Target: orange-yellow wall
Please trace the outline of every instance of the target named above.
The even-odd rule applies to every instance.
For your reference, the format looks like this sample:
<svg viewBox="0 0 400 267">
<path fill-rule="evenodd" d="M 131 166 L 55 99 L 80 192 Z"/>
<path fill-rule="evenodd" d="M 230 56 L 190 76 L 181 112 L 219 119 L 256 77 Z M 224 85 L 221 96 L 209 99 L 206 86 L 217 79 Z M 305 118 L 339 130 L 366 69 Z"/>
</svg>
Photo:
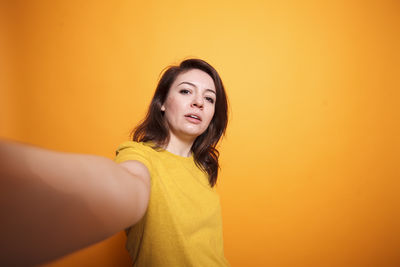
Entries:
<svg viewBox="0 0 400 267">
<path fill-rule="evenodd" d="M 178 1 L 62 1 L 37 1 L 15 1 L 2 7 L 10 30 L 1 32 L 12 44 L 0 51 L 2 55 L 12 55 L 0 65 L 16 75 L 2 75 L 0 102 L 1 136 L 59 150 L 81 153 L 91 153 L 112 158 L 116 146 L 127 138 L 128 132 L 144 115 L 154 90 L 160 71 L 166 66 L 188 57 L 200 57 L 214 65 L 220 73 L 226 86 L 232 110 L 227 136 L 221 145 L 221 173 L 218 187 L 223 209 L 225 253 L 232 266 L 360 267 L 365 266 L 400 266 L 400 198 L 398 194 L 400 187 L 400 105 L 400 5 L 398 1 Z M 122 233 L 104 242 L 45 266 L 129 266 L 129 260 L 124 248 L 124 237 Z"/>
</svg>

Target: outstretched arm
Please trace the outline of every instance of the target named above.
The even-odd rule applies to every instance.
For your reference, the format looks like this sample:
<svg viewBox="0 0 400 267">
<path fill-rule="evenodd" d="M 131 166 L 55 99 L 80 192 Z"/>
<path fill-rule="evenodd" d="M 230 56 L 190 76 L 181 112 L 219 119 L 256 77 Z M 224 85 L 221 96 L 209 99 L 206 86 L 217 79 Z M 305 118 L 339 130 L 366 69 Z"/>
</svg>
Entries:
<svg viewBox="0 0 400 267">
<path fill-rule="evenodd" d="M 146 168 L 140 163 L 124 165 L 115 163 L 109 159 L 98 156 L 57 152 L 12 142 L 0 140 L 0 227 L 1 231 L 0 246 L 0 265 L 18 265 L 25 264 L 30 265 L 42 263 L 54 259 L 102 240 L 134 224 L 141 219 L 147 208 L 150 191 L 149 174 Z"/>
</svg>

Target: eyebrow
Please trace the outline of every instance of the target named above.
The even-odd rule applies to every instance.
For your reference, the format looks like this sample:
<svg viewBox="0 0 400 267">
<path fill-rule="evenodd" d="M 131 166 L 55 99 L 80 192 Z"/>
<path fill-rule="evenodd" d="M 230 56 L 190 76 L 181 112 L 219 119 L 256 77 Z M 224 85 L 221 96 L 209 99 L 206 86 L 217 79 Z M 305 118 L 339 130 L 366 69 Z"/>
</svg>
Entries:
<svg viewBox="0 0 400 267">
<path fill-rule="evenodd" d="M 180 82 L 182 83 L 178 84 L 178 86 L 182 84 L 188 84 L 192 86 L 197 88 L 198 87 L 194 84 L 190 82 Z M 216 92 L 214 90 L 210 89 L 205 89 L 205 91 L 208 91 L 213 93 L 216 94 Z"/>
</svg>

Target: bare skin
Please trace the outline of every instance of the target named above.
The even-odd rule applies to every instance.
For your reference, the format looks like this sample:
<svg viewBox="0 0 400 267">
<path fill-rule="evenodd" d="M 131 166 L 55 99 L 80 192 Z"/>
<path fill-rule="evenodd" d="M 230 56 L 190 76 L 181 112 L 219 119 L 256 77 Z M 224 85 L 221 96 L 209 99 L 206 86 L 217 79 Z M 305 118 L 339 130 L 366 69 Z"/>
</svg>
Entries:
<svg viewBox="0 0 400 267">
<path fill-rule="evenodd" d="M 216 92 L 214 83 L 211 77 L 206 73 L 200 70 L 194 69 L 179 75 L 171 86 L 166 100 L 161 110 L 165 112 L 164 115 L 168 123 L 170 130 L 170 140 L 166 148 L 169 152 L 186 157 L 190 155 L 190 150 L 194 140 L 206 130 L 214 114 L 215 110 Z M 188 118 L 189 114 L 196 115 L 199 120 Z"/>
<path fill-rule="evenodd" d="M 139 162 L 131 163 L 129 168 L 124 164 L 117 164 L 106 158 L 97 156 L 63 153 L 57 152 L 11 142 L 0 141 L 0 189 L 1 234 L 0 245 L 2 249 L 0 259 L 1 266 L 9 266 L 32 265 L 49 261 L 92 244 L 98 242 L 139 221 L 145 212 L 149 198 L 150 186 L 150 178 L 147 169 Z"/>
</svg>

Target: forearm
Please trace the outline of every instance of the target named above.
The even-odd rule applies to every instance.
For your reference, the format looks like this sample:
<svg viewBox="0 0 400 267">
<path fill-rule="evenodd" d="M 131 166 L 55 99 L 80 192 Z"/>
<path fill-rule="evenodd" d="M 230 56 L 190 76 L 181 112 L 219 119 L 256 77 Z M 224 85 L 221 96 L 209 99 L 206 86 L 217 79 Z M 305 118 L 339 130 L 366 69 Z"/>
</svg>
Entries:
<svg viewBox="0 0 400 267">
<path fill-rule="evenodd" d="M 28 262 L 37 263 L 58 257 L 104 239 L 132 224 L 140 218 L 144 211 L 135 209 L 135 205 L 139 206 L 140 195 L 146 193 L 141 179 L 133 179 L 132 175 L 110 160 L 104 157 L 56 152 L 35 147 L 0 141 L 0 207 L 2 236 L 0 246 L 7 249 L 1 252 L 2 256 L 1 262 L 15 261 L 25 245 L 24 254 L 21 258 Z M 126 209 L 130 205 L 132 214 Z"/>
</svg>

